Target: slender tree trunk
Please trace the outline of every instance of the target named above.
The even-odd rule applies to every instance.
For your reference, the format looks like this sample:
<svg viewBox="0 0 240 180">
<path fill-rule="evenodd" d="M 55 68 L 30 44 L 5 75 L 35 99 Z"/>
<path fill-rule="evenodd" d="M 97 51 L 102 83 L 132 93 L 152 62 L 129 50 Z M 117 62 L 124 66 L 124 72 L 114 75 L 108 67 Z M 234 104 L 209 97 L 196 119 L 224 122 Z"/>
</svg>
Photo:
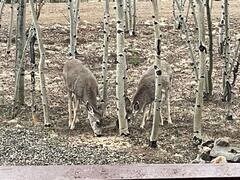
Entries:
<svg viewBox="0 0 240 180">
<path fill-rule="evenodd" d="M 6 0 L 2 0 L 0 3 L 0 27 L 1 29 L 1 24 L 2 14 L 5 4 Z"/>
<path fill-rule="evenodd" d="M 131 22 L 130 33 L 129 31 L 130 35 L 131 36 L 135 36 L 136 34 L 136 0 L 132 0 L 129 2 L 132 2 L 132 5 L 129 7 L 133 7 L 131 8 L 132 10 L 131 16 L 132 20 Z"/>
<path fill-rule="evenodd" d="M 194 115 L 194 137 L 193 139 L 195 144 L 200 144 L 202 141 L 202 130 L 201 125 L 202 117 L 203 97 L 203 93 L 205 69 L 206 67 L 205 63 L 205 59 L 206 49 L 204 39 L 204 5 L 202 0 L 196 0 L 198 5 L 198 19 L 199 39 L 199 49 L 200 65 L 199 78 L 197 91 L 196 96 L 195 110 Z"/>
<path fill-rule="evenodd" d="M 124 17 L 123 4 L 123 0 L 116 0 L 117 6 L 117 53 L 117 57 L 116 86 L 117 107 L 117 111 L 119 123 L 119 131 L 120 135 L 128 135 L 129 133 L 128 129 L 128 125 L 126 117 L 125 100 L 125 92 L 124 88 L 125 70 L 127 68 L 123 66 L 126 64 L 124 48 Z"/>
<path fill-rule="evenodd" d="M 152 0 L 153 11 L 154 11 L 153 19 L 155 39 L 155 61 L 154 65 L 155 71 L 155 96 L 154 105 L 153 122 L 151 134 L 150 139 L 150 145 L 151 147 L 155 147 L 157 146 L 156 142 L 157 142 L 159 127 L 161 118 L 160 113 L 161 115 L 161 101 L 162 97 L 161 88 L 162 90 L 161 73 L 162 75 L 160 52 L 161 54 L 161 37 L 159 23 L 159 19 L 160 21 L 159 15 L 158 0 Z"/>
<path fill-rule="evenodd" d="M 102 90 L 102 94 L 101 96 L 103 104 L 102 111 L 103 109 L 103 115 L 104 115 L 106 111 L 107 99 L 107 80 L 108 56 L 109 38 L 109 16 L 110 18 L 109 9 L 109 0 L 105 0 L 104 3 L 104 36 L 103 53 L 102 70 L 102 86 L 103 86 Z"/>
<path fill-rule="evenodd" d="M 17 18 L 17 27 L 16 46 L 16 54 L 15 81 L 15 87 L 14 100 L 13 113 L 13 117 L 17 116 L 16 111 L 18 111 L 20 107 L 20 106 L 24 104 L 24 66 L 23 64 L 24 48 L 26 40 L 25 28 L 26 14 L 26 1 L 24 0 L 20 0 L 19 2 Z"/>
<path fill-rule="evenodd" d="M 68 0 L 68 8 L 69 12 L 70 24 L 70 43 L 69 47 L 70 47 L 69 55 L 73 57 L 74 60 L 75 58 L 75 44 L 76 36 L 75 32 L 74 17 L 74 5 L 73 0 Z"/>
<path fill-rule="evenodd" d="M 37 112 L 37 107 L 35 101 L 36 91 L 35 87 L 36 82 L 35 77 L 36 68 L 35 55 L 35 43 L 37 39 L 36 40 L 36 36 L 35 31 L 33 35 L 32 33 L 33 29 L 30 33 L 30 37 L 29 35 L 30 41 L 30 50 L 29 55 L 30 53 L 31 72 L 31 102 L 32 100 L 31 104 L 32 118 L 33 122 L 36 122 L 38 118 L 37 117 L 36 110 Z"/>
<path fill-rule="evenodd" d="M 223 53 L 224 41 L 224 23 L 225 25 L 224 18 L 224 0 L 222 0 L 222 4 L 221 9 L 222 9 L 221 13 L 221 17 L 219 25 L 219 50 L 218 50 L 220 55 L 224 54 Z"/>
<path fill-rule="evenodd" d="M 45 83 L 45 78 L 43 70 L 44 70 L 45 62 L 45 50 L 42 41 L 41 33 L 40 32 L 40 28 L 37 22 L 36 12 L 34 10 L 34 5 L 33 0 L 30 0 L 31 12 L 34 26 L 36 31 L 36 35 L 38 42 L 39 49 L 40 55 L 40 60 L 38 68 L 40 76 L 40 83 L 41 93 L 43 109 L 44 117 L 44 124 L 45 126 L 49 126 L 50 124 L 49 119 L 48 102 L 46 90 Z"/>
<path fill-rule="evenodd" d="M 79 10 L 80 0 L 76 0 L 75 8 L 74 23 L 75 28 L 74 26 L 75 33 L 74 31 L 75 37 L 75 39 L 74 44 L 75 42 L 74 46 L 75 50 L 75 54 L 77 54 L 77 41 L 78 27 L 79 19 L 80 21 Z"/>
<path fill-rule="evenodd" d="M 132 9 L 133 11 L 132 2 L 134 0 L 127 0 L 128 2 L 128 8 L 127 9 L 128 13 L 127 11 L 128 17 L 128 31 L 131 36 L 131 32 L 132 24 L 133 23 L 132 20 L 133 20 L 132 15 Z"/>
<path fill-rule="evenodd" d="M 12 26 L 13 28 L 13 23 L 14 9 L 15 0 L 11 0 L 11 7 L 9 8 L 11 8 L 10 23 L 9 28 L 9 32 L 7 44 L 7 54 L 11 53 L 10 52 L 11 45 L 12 39 L 12 28 L 13 30 Z"/>
<path fill-rule="evenodd" d="M 213 45 L 212 28 L 212 24 L 211 11 L 210 4 L 209 0 L 206 0 L 207 19 L 208 27 L 209 43 L 208 52 L 209 62 L 208 79 L 209 95 L 212 96 L 213 85 L 212 80 L 213 63 Z"/>
<path fill-rule="evenodd" d="M 174 0 L 180 13 L 179 18 L 180 22 L 182 25 L 182 32 L 185 33 L 186 37 L 186 41 L 188 46 L 189 52 L 190 57 L 192 61 L 191 65 L 193 68 L 193 70 L 195 74 L 195 80 L 198 81 L 198 70 L 196 61 L 196 57 L 195 57 L 192 45 L 190 39 L 189 30 L 186 24 L 183 16 L 181 12 L 181 8 L 179 3 L 178 0 Z"/>
<path fill-rule="evenodd" d="M 125 32 L 128 33 L 129 31 L 129 18 L 131 18 L 129 15 L 129 8 L 130 4 L 129 3 L 130 0 L 123 0 L 124 6 L 123 4 L 124 8 L 123 6 L 124 12 L 124 19 L 125 17 L 124 26 Z"/>
<path fill-rule="evenodd" d="M 224 0 L 224 23 L 225 21 L 224 28 L 224 38 L 223 55 L 224 64 L 223 77 L 223 94 L 230 90 L 228 90 L 226 85 L 229 83 L 228 74 L 229 65 L 229 61 L 230 57 L 229 58 L 230 50 L 230 44 L 229 27 L 229 23 L 228 6 L 228 0 Z M 223 100 L 226 101 L 226 97 L 223 97 Z"/>
</svg>

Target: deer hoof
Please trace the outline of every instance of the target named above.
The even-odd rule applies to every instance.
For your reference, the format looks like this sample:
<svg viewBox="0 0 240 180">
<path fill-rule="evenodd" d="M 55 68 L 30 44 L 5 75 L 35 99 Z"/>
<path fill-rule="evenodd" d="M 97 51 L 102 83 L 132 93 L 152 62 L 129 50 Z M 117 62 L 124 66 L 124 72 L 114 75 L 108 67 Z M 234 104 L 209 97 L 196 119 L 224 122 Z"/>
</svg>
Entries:
<svg viewBox="0 0 240 180">
<path fill-rule="evenodd" d="M 70 127 L 71 131 L 72 130 L 76 127 L 75 126 L 73 123 Z"/>
<path fill-rule="evenodd" d="M 51 127 L 51 124 L 49 123 L 45 123 L 44 126 L 47 127 Z"/>
<path fill-rule="evenodd" d="M 149 147 L 152 148 L 157 148 L 157 141 L 150 141 L 149 143 Z"/>
</svg>

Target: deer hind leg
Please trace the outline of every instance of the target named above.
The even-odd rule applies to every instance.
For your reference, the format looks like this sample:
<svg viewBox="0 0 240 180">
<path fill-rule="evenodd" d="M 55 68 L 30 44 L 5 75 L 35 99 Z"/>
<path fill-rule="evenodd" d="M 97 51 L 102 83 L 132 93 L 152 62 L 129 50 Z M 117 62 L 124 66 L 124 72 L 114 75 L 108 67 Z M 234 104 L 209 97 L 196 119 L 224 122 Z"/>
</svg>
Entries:
<svg viewBox="0 0 240 180">
<path fill-rule="evenodd" d="M 68 106 L 69 118 L 68 125 L 70 128 L 72 121 L 72 94 L 69 90 L 68 95 Z"/>
<path fill-rule="evenodd" d="M 74 110 L 73 108 L 74 112 L 74 116 L 73 119 L 71 123 L 70 129 L 73 130 L 75 127 L 75 123 L 77 116 L 77 112 L 79 105 L 79 100 L 78 99 L 74 99 L 76 100 L 76 103 L 74 103 Z"/>
<path fill-rule="evenodd" d="M 146 122 L 147 115 L 148 113 L 146 111 L 146 105 L 144 105 L 143 110 L 143 117 L 142 122 L 140 126 L 143 130 L 144 129 Z"/>
</svg>

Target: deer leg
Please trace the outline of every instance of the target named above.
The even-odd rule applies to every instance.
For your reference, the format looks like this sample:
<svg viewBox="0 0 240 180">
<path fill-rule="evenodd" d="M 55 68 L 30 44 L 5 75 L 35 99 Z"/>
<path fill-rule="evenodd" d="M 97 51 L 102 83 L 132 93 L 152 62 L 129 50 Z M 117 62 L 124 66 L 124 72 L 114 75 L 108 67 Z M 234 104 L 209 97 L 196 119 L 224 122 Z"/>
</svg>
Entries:
<svg viewBox="0 0 240 180">
<path fill-rule="evenodd" d="M 70 128 L 72 121 L 72 107 L 71 109 L 72 103 L 72 93 L 70 92 L 68 92 L 68 106 L 69 118 L 68 125 Z"/>
<path fill-rule="evenodd" d="M 167 110 L 167 119 L 169 124 L 173 124 L 172 123 L 170 112 L 170 92 L 169 94 L 170 89 L 169 87 L 166 91 L 166 96 Z"/>
<path fill-rule="evenodd" d="M 147 120 L 150 120 L 151 116 L 152 107 L 152 103 L 150 103 L 149 108 L 148 115 L 147 116 Z"/>
<path fill-rule="evenodd" d="M 79 105 L 79 100 L 76 100 L 76 104 L 74 104 L 74 114 L 73 121 L 72 121 L 70 129 L 73 130 L 75 127 L 75 123 L 77 116 L 77 112 Z"/>
<path fill-rule="evenodd" d="M 143 130 L 146 123 L 147 114 L 146 109 L 146 105 L 144 105 L 143 110 L 143 118 L 142 122 L 140 126 Z"/>
<path fill-rule="evenodd" d="M 75 106 L 74 103 L 78 101 L 77 100 L 76 95 L 73 95 L 74 100 L 73 103 L 73 110 Z M 76 118 L 75 123 L 79 122 L 79 119 L 77 115 Z M 79 107 L 80 109 L 80 104 Z"/>
</svg>

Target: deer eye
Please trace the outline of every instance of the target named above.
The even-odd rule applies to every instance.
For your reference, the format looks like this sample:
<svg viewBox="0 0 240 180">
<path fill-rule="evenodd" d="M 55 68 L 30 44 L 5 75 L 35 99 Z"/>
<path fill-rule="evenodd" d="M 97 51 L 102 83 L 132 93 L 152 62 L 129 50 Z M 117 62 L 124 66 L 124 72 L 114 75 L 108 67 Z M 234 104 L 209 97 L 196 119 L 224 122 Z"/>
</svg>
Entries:
<svg viewBox="0 0 240 180">
<path fill-rule="evenodd" d="M 139 107 L 139 102 L 136 102 L 133 107 L 135 111 L 139 110 L 140 106 Z"/>
</svg>

